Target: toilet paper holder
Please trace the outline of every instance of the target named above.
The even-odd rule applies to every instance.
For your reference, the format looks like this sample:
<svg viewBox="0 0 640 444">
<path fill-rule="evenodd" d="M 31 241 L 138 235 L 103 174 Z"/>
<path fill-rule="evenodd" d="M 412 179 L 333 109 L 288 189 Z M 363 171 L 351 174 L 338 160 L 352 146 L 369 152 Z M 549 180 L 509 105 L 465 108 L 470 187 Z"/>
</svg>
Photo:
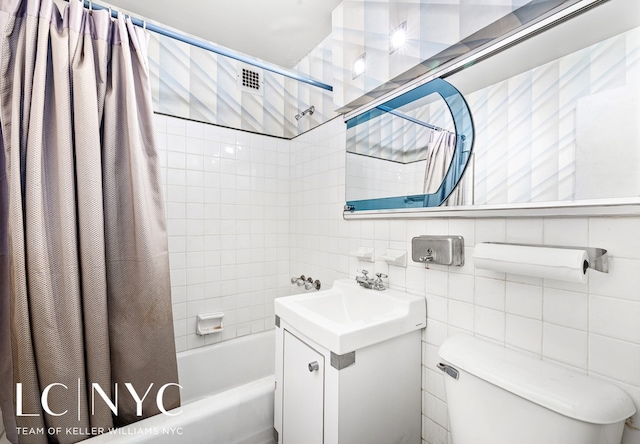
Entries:
<svg viewBox="0 0 640 444">
<path fill-rule="evenodd" d="M 605 273 L 609 273 L 608 255 L 607 250 L 602 248 L 570 246 L 550 245 L 528 244 L 520 243 L 487 242 L 493 244 L 521 246 L 548 248 L 566 249 L 577 250 L 583 250 L 587 253 L 588 259 L 588 268 Z"/>
</svg>

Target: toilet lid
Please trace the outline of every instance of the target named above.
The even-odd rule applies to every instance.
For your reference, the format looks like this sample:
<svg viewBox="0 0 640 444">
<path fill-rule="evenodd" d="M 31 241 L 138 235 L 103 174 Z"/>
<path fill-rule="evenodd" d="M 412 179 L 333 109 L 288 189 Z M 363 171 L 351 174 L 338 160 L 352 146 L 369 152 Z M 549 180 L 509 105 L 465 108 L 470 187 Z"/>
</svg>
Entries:
<svg viewBox="0 0 640 444">
<path fill-rule="evenodd" d="M 460 332 L 446 339 L 439 348 L 440 357 L 459 370 L 467 372 L 514 394 L 568 417 L 585 422 L 597 424 L 609 424 L 622 421 L 636 413 L 635 405 L 627 394 L 617 386 L 597 378 L 580 373 L 520 352 Z"/>
</svg>

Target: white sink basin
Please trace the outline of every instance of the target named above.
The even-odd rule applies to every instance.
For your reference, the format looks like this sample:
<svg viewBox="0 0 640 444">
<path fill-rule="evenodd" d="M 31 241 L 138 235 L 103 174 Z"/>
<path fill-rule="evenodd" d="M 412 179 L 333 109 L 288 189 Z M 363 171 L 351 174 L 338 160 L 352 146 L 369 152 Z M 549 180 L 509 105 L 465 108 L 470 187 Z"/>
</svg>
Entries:
<svg viewBox="0 0 640 444">
<path fill-rule="evenodd" d="M 332 289 L 311 293 L 306 293 L 293 296 L 277 298 L 275 302 L 275 314 L 298 331 L 320 345 L 337 354 L 343 354 L 390 339 L 426 326 L 426 307 L 425 298 L 390 289 L 378 291 L 361 287 L 352 279 L 335 280 Z"/>
</svg>

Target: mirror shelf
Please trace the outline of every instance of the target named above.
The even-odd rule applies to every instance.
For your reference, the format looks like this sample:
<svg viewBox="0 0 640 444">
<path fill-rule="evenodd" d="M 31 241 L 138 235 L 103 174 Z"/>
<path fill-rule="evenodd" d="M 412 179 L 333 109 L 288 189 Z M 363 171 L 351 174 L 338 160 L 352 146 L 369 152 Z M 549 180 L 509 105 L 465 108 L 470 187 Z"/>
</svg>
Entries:
<svg viewBox="0 0 640 444">
<path fill-rule="evenodd" d="M 441 207 L 410 209 L 392 209 L 381 211 L 364 211 L 356 213 L 344 211 L 343 216 L 345 220 L 369 219 L 386 219 L 441 218 L 485 218 L 518 217 L 522 218 L 537 217 L 595 217 L 618 216 L 640 216 L 640 198 L 623 198 L 614 199 L 567 202 L 548 202 L 494 205 L 473 205 L 450 207 Z"/>
</svg>

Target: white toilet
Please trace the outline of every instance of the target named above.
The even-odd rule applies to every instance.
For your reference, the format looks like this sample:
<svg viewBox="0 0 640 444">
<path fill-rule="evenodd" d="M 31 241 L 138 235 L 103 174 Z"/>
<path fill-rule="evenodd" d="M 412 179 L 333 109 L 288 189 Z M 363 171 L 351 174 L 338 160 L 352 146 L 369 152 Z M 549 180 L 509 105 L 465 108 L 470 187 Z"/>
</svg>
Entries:
<svg viewBox="0 0 640 444">
<path fill-rule="evenodd" d="M 445 372 L 445 388 L 453 444 L 620 444 L 625 420 L 635 413 L 635 406 L 627 394 L 616 386 L 600 380 L 466 334 L 460 333 L 447 338 L 438 349 L 442 362 L 437 366 Z"/>
</svg>

